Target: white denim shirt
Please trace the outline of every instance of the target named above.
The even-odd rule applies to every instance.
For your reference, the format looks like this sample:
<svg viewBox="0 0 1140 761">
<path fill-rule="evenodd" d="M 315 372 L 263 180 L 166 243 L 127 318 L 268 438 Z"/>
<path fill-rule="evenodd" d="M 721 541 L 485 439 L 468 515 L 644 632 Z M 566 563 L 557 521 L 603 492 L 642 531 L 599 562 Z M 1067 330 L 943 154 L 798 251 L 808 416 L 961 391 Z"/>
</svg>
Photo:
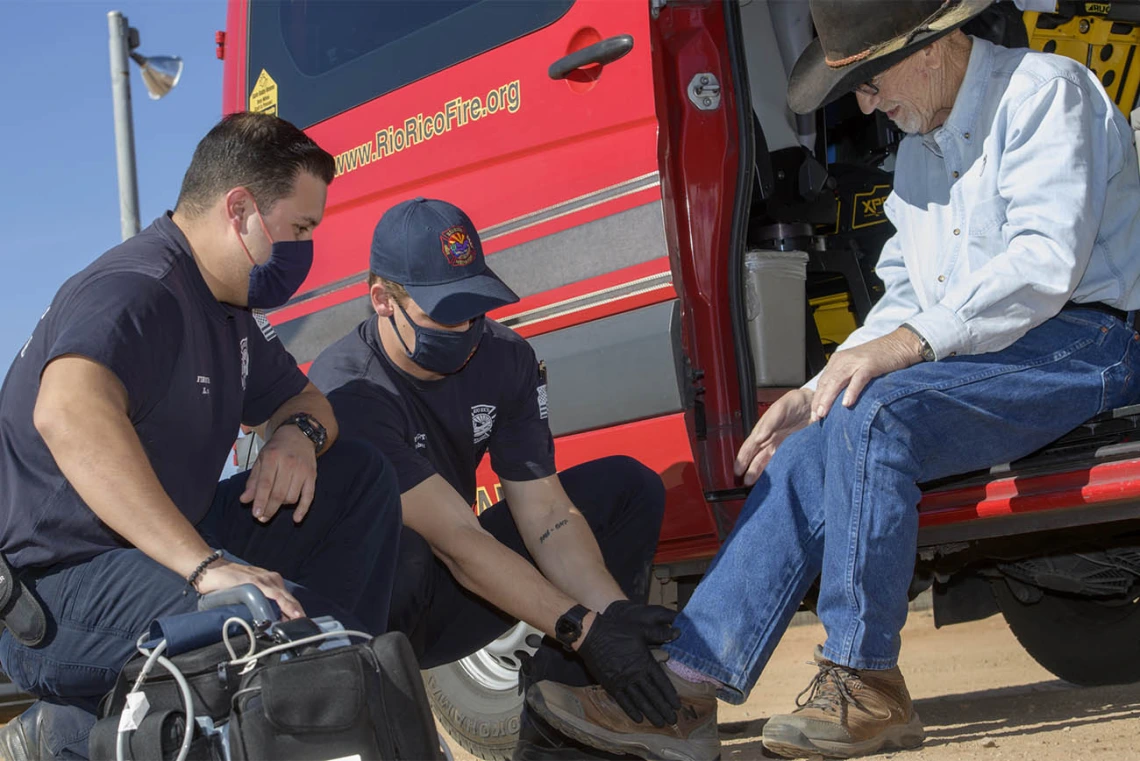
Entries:
<svg viewBox="0 0 1140 761">
<path fill-rule="evenodd" d="M 975 38 L 963 84 L 946 123 L 929 134 L 906 136 L 898 151 L 893 190 L 884 207 L 897 232 L 882 249 L 876 270 L 887 289 L 866 320 L 839 348 L 848 349 L 891 332 L 905 322 L 916 328 L 929 343 L 937 358 L 1000 351 L 1059 312 L 1068 301 L 1101 302 L 1125 310 L 1140 309 L 1140 176 L 1131 128 L 1092 72 L 1069 58 L 1023 50 L 1009 50 Z"/>
</svg>

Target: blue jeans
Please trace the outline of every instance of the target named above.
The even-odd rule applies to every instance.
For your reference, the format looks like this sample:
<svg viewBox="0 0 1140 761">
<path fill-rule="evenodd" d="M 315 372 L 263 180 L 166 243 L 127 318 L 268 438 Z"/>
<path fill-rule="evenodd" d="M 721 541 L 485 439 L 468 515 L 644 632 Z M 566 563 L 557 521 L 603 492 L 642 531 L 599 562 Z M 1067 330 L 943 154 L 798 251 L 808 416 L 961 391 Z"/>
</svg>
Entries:
<svg viewBox="0 0 1140 761">
<path fill-rule="evenodd" d="M 874 380 L 851 410 L 837 402 L 828 416 L 785 440 L 750 493 L 736 526 L 676 623 L 683 634 L 666 648 L 672 658 L 724 683 L 723 699 L 743 703 L 812 582 L 819 576 L 821 587 L 817 610 L 827 634 L 823 655 L 833 662 L 856 669 L 887 669 L 896 666 L 917 548 L 919 483 L 1025 457 L 1101 412 L 1135 401 L 1140 391 L 1135 374 L 1140 358 L 1140 335 L 1117 318 L 1092 310 L 1069 310 L 1044 323 L 1003 351 L 915 365 Z"/>
<path fill-rule="evenodd" d="M 281 573 L 309 616 L 333 615 L 352 628 L 360 628 L 358 613 L 386 612 L 396 568 L 401 520 L 398 488 L 393 468 L 374 446 L 352 441 L 339 441 L 320 458 L 314 501 L 304 522 L 294 525 L 290 509 L 283 509 L 266 525 L 253 520 L 249 507 L 239 502 L 248 472 L 219 483 L 209 514 L 197 527 L 207 543 L 249 563 Z M 196 610 L 198 595 L 188 590 L 185 580 L 136 549 L 116 549 L 78 563 L 20 573 L 41 601 L 48 615 L 48 631 L 44 643 L 31 649 L 16 642 L 6 630 L 0 638 L 0 662 L 14 684 L 41 699 L 50 752 L 57 758 L 86 758 L 87 739 L 99 700 L 113 687 L 121 667 L 136 653 L 136 640 L 156 617 Z"/>
</svg>

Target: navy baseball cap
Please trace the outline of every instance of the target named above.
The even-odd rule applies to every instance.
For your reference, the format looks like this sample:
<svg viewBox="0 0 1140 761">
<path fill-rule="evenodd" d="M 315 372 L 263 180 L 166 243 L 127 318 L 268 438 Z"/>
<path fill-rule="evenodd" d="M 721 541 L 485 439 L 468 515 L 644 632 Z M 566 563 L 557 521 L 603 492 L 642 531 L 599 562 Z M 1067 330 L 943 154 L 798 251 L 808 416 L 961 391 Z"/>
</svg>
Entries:
<svg viewBox="0 0 1140 761">
<path fill-rule="evenodd" d="M 370 254 L 370 270 L 380 277 L 403 286 L 414 300 L 433 320 L 445 324 L 457 324 L 484 314 L 496 308 L 519 301 L 519 297 L 496 276 L 486 264 L 479 236 L 472 222 L 462 210 L 450 203 L 420 197 L 395 205 L 384 214 L 375 227 Z"/>
</svg>

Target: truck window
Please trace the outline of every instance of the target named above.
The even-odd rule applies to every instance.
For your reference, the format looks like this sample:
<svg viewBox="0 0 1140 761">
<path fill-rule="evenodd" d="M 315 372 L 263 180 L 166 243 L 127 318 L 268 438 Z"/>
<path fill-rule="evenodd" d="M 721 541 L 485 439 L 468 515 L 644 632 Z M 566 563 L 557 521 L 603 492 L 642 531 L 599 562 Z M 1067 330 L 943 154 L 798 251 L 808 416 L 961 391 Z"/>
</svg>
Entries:
<svg viewBox="0 0 1140 761">
<path fill-rule="evenodd" d="M 264 70 L 277 85 L 277 114 L 303 128 L 543 27 L 563 16 L 574 0 L 527 3 L 510 0 L 436 0 L 413 3 L 362 2 L 358 0 L 254 0 L 250 4 L 247 83 L 247 99 Z"/>
</svg>

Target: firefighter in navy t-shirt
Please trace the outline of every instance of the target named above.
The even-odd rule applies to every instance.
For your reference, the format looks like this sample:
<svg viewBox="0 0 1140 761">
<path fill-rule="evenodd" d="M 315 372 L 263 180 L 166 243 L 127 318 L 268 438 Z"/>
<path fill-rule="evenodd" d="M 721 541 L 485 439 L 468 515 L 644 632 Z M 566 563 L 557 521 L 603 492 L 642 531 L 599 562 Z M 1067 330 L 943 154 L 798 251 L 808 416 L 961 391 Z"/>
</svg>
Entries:
<svg viewBox="0 0 1140 761">
<path fill-rule="evenodd" d="M 372 445 L 339 439 L 335 417 L 325 397 L 308 382 L 257 308 L 279 307 L 300 287 L 312 262 L 312 232 L 322 218 L 334 160 L 294 125 L 264 114 L 237 114 L 220 122 L 197 146 L 174 212 L 100 257 L 64 284 L 12 365 L 0 394 L 0 551 L 20 582 L 16 602 L 1 611 L 7 626 L 0 639 L 0 663 L 16 685 L 44 699 L 0 730 L 0 758 L 85 758 L 94 712 L 155 617 L 196 610 L 198 594 L 251 582 L 277 603 L 286 617 L 332 613 L 347 621 L 368 588 L 369 609 L 386 609 L 400 528 L 396 487 L 392 469 Z M 217 483 L 240 423 L 265 427 L 267 442 L 251 471 Z"/>
<path fill-rule="evenodd" d="M 476 652 L 521 619 L 549 635 L 534 657 L 529 678 L 604 685 L 635 718 L 673 724 L 677 697 L 650 650 L 673 636 L 671 610 L 644 604 L 664 508 L 664 488 L 657 474 L 629 457 L 609 457 L 557 472 L 548 421 L 545 371 L 527 342 L 484 314 L 519 298 L 487 268 L 476 230 L 463 211 L 445 202 L 417 198 L 390 209 L 376 225 L 371 251 L 370 299 L 376 314 L 318 356 L 310 371 L 311 380 L 328 395 L 344 433 L 375 443 L 396 467 L 404 519 L 396 584 L 388 620 L 365 620 L 368 625 L 407 633 L 424 669 L 451 662 Z M 533 717 L 524 716 L 515 759 L 598 757 L 596 753 L 554 736 Z M 504 500 L 475 516 L 476 468 L 486 452 L 502 484 Z"/>
</svg>

